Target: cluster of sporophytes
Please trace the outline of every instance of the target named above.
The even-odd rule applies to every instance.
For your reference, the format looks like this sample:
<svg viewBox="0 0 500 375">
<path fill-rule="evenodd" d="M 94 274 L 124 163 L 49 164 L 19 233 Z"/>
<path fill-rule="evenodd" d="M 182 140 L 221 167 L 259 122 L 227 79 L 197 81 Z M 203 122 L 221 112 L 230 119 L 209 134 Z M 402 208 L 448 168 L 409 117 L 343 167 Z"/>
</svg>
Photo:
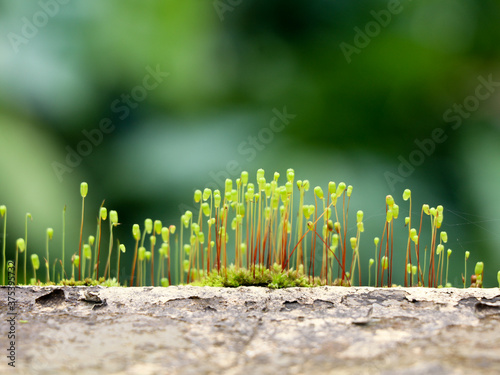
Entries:
<svg viewBox="0 0 500 375">
<path fill-rule="evenodd" d="M 122 285 L 139 286 L 150 285 L 154 286 L 191 283 L 195 285 L 225 286 L 258 285 L 276 288 L 294 286 L 332 285 L 347 286 L 362 285 L 362 268 L 360 254 L 361 237 L 364 230 L 363 211 L 357 211 L 354 218 L 348 213 L 353 187 L 344 183 L 329 182 L 325 193 L 321 186 L 313 187 L 314 204 L 305 204 L 305 198 L 310 188 L 309 180 L 296 180 L 293 169 L 287 170 L 284 184 L 280 184 L 280 174 L 275 172 L 270 182 L 266 179 L 264 170 L 259 169 L 256 174 L 256 183 L 249 182 L 249 174 L 245 171 L 234 181 L 227 178 L 223 192 L 207 188 L 194 191 L 195 209 L 186 211 L 180 218 L 178 231 L 176 225 L 164 226 L 160 220 L 146 219 L 142 230 L 139 224 L 132 225 L 132 235 L 135 242 L 130 277 L 122 281 Z M 443 221 L 443 206 L 431 207 L 425 203 L 420 210 L 420 220 L 413 227 L 411 190 L 406 189 L 401 197 L 408 203 L 408 216 L 403 219 L 408 235 L 406 249 L 394 249 L 394 230 L 399 214 L 399 208 L 391 194 L 385 198 L 385 216 L 380 237 L 373 238 L 374 252 L 368 263 L 368 286 L 395 286 L 393 276 L 395 257 L 404 257 L 404 269 L 395 271 L 404 275 L 404 286 L 451 287 L 448 277 L 451 249 L 445 250 L 448 235 L 441 228 Z M 49 245 L 55 231 L 47 228 L 44 280 L 36 277 L 41 263 L 37 253 L 30 254 L 33 272 L 30 284 L 57 283 L 68 285 L 120 285 L 120 255 L 127 250 L 117 239 L 114 252 L 113 228 L 119 225 L 117 212 L 112 210 L 108 212 L 103 203 L 99 210 L 95 236 L 91 235 L 84 239 L 85 199 L 88 193 L 88 184 L 81 183 L 82 210 L 78 251 L 71 255 L 71 275 L 65 267 L 65 207 L 63 211 L 62 259 L 50 262 Z M 27 284 L 26 272 L 29 214 L 26 214 L 25 237 L 17 240 L 15 257 L 16 271 L 22 262 L 18 260 L 18 253 L 24 253 L 24 284 Z M 478 262 L 470 279 L 470 287 L 483 287 L 483 262 Z M 101 251 L 102 225 L 109 220 L 109 237 L 107 253 Z M 430 220 L 430 243 L 421 248 L 420 240 L 423 225 L 427 226 Z M 467 261 L 470 255 L 467 250 L 464 255 L 464 270 L 461 287 L 467 287 Z M 0 215 L 4 222 L 4 239 L 7 225 L 7 208 L 0 205 Z M 3 284 L 5 284 L 6 252 L 3 240 Z M 348 237 L 349 224 L 355 232 L 354 236 Z M 116 269 L 112 271 L 112 258 L 116 258 Z"/>
</svg>

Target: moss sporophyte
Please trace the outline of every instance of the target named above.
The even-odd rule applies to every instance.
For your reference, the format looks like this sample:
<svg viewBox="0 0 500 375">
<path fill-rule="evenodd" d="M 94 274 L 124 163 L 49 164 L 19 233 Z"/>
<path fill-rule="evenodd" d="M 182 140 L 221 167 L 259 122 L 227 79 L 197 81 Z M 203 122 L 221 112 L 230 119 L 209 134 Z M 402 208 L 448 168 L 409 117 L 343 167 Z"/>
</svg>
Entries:
<svg viewBox="0 0 500 375">
<path fill-rule="evenodd" d="M 295 180 L 295 171 L 289 168 L 280 183 L 280 173 L 275 172 L 268 181 L 262 168 L 256 171 L 254 183 L 250 181 L 249 173 L 245 171 L 235 181 L 226 179 L 223 191 L 206 188 L 195 190 L 193 197 L 196 209 L 182 214 L 178 225 L 164 226 L 160 220 L 145 219 L 143 228 L 138 224 L 119 224 L 117 211 L 109 210 L 109 241 L 105 237 L 102 223 L 108 219 L 108 212 L 103 202 L 98 211 L 95 235 L 89 235 L 84 242 L 84 233 L 94 228 L 84 228 L 85 202 L 89 186 L 83 181 L 80 186 L 82 204 L 78 252 L 71 255 L 71 270 L 65 262 L 65 249 L 66 207 L 63 207 L 62 260 L 54 259 L 50 276 L 50 245 L 54 232 L 53 228 L 47 228 L 44 279 L 45 284 L 82 285 L 97 285 L 164 286 L 188 283 L 196 285 L 221 286 L 259 285 L 275 288 L 294 286 L 331 285 L 344 286 L 362 285 L 363 275 L 368 270 L 367 285 L 379 287 L 396 286 L 394 279 L 399 278 L 405 287 L 450 287 L 450 257 L 456 252 L 444 247 L 448 240 L 448 234 L 441 229 L 444 217 L 444 206 L 431 207 L 425 203 L 416 214 L 419 219 L 414 226 L 412 213 L 413 207 L 411 190 L 407 189 L 401 195 L 408 213 L 404 220 L 399 219 L 400 208 L 393 196 L 389 195 L 380 200 L 381 208 L 385 206 L 380 235 L 371 241 L 361 240 L 365 230 L 364 213 L 361 209 L 351 216 L 349 210 L 354 186 L 331 181 L 325 190 L 320 186 L 315 186 L 310 194 L 311 183 L 307 180 Z M 24 283 L 42 285 L 37 275 L 40 265 L 39 255 L 28 247 L 28 220 L 33 218 L 26 213 L 25 236 L 17 240 L 15 255 L 16 272 L 21 261 L 18 255 L 24 253 Z M 126 251 L 125 243 L 131 239 L 115 239 L 113 229 L 119 225 L 130 225 L 133 244 L 132 264 L 121 266 L 120 255 Z M 485 265 L 478 261 L 469 282 L 467 280 L 467 261 L 471 252 L 464 251 L 465 265 L 460 286 L 483 287 Z M 6 252 L 7 208 L 0 204 L 0 217 L 3 221 L 2 266 L 2 283 L 5 284 Z M 395 245 L 395 231 L 407 232 L 406 246 Z M 430 242 L 421 245 L 422 234 L 430 225 Z M 32 277 L 28 278 L 26 263 L 29 251 L 32 264 Z M 367 270 L 362 265 L 362 257 L 368 259 Z M 497 279 L 500 287 L 500 270 Z"/>
</svg>

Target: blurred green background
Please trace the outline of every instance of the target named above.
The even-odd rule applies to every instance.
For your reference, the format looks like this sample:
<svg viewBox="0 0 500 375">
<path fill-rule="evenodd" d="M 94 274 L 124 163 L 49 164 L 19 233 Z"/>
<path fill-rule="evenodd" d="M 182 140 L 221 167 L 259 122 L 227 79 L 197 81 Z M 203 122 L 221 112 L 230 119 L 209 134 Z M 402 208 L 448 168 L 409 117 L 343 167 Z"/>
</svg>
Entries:
<svg viewBox="0 0 500 375">
<path fill-rule="evenodd" d="M 32 213 L 28 250 L 44 256 L 46 227 L 54 227 L 53 257 L 60 257 L 63 205 L 67 205 L 67 255 L 78 250 L 80 203 L 79 182 L 89 182 L 85 235 L 94 234 L 98 208 L 104 198 L 106 207 L 119 211 L 118 238 L 132 249 L 131 227 L 149 217 L 162 220 L 164 224 L 177 224 L 180 213 L 192 204 L 194 189 L 217 184 L 245 169 L 253 179 L 258 168 L 263 167 L 269 180 L 273 172 L 294 168 L 296 179 L 307 179 L 325 189 L 329 180 L 353 184 L 352 210 L 364 209 L 366 230 L 361 239 L 362 262 L 366 264 L 373 251 L 373 236 L 381 236 L 384 221 L 385 196 L 392 193 L 400 207 L 401 245 L 405 246 L 403 223 L 409 206 L 400 198 L 404 188 L 411 188 L 417 212 L 423 203 L 445 206 L 444 230 L 450 235 L 447 247 L 452 249 L 450 281 L 459 286 L 465 250 L 471 251 L 469 274 L 477 260 L 484 260 L 486 285 L 494 286 L 500 263 L 500 146 L 500 2 L 492 0 L 471 1 L 307 1 L 209 0 L 123 1 L 20 0 L 0 2 L 0 204 L 8 205 L 8 257 L 13 259 L 16 238 L 24 236 L 24 214 Z M 271 120 L 285 110 L 289 117 L 283 122 Z M 125 279 L 131 270 L 125 264 L 122 270 Z M 429 141 L 440 130 L 439 143 Z"/>
</svg>

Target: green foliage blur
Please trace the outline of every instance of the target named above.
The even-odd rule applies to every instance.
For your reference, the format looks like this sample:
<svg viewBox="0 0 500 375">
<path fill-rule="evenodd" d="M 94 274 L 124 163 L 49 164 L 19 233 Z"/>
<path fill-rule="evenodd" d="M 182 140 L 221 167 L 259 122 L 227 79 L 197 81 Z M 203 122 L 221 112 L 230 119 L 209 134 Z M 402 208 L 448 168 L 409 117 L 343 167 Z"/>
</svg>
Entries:
<svg viewBox="0 0 500 375">
<path fill-rule="evenodd" d="M 385 214 L 385 195 L 392 194 L 401 208 L 401 253 L 404 253 L 404 220 L 409 208 L 400 195 L 406 187 L 413 191 L 415 223 L 422 204 L 445 206 L 443 230 L 448 231 L 452 284 L 460 285 L 464 251 L 471 251 L 469 271 L 481 259 L 485 264 L 485 284 L 493 287 L 500 264 L 500 55 L 500 2 L 492 0 L 476 1 L 378 1 L 320 0 L 316 1 L 206 0 L 131 1 L 1 0 L 0 7 L 0 202 L 9 209 L 8 258 L 13 258 L 16 238 L 24 236 L 24 214 L 31 212 L 29 251 L 43 256 L 46 227 L 54 227 L 53 259 L 60 257 L 63 206 L 67 205 L 66 259 L 78 251 L 81 180 L 89 183 L 85 237 L 94 233 L 99 206 L 105 198 L 105 207 L 118 211 L 120 224 L 115 235 L 132 250 L 131 225 L 148 217 L 175 225 L 184 210 L 192 206 L 194 189 L 222 185 L 226 177 L 236 178 L 243 169 L 253 175 L 261 166 L 269 176 L 293 167 L 297 179 L 309 179 L 312 186 L 343 181 L 354 186 L 351 210 L 364 209 L 366 230 L 361 239 L 361 260 L 366 266 L 373 251 L 373 237 L 381 235 Z M 122 257 L 122 278 L 127 278 L 132 251 Z"/>
</svg>

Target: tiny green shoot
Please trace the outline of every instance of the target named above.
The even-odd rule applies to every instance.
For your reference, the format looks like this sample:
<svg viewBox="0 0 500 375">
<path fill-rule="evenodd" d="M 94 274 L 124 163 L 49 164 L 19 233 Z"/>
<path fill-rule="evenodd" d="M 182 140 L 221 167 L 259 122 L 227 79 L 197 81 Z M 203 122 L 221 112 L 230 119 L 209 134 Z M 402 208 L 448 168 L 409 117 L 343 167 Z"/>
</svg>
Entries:
<svg viewBox="0 0 500 375">
<path fill-rule="evenodd" d="M 85 197 L 87 196 L 88 192 L 88 185 L 86 182 L 82 182 L 80 186 L 80 191 L 82 199 L 82 209 L 81 222 L 80 233 L 79 250 L 79 254 L 78 252 L 79 259 L 81 258 L 82 242 L 83 231 L 84 219 L 84 207 Z M 78 279 L 81 280 L 81 269 L 79 265 L 78 268 Z"/>
<path fill-rule="evenodd" d="M 46 282 L 48 283 L 50 282 L 49 257 L 49 241 L 52 240 L 54 232 L 55 231 L 51 228 L 47 228 L 46 243 L 46 252 L 47 256 L 45 260 L 46 268 L 47 269 Z"/>
<path fill-rule="evenodd" d="M 34 274 L 34 282 L 31 284 L 33 284 L 37 283 L 36 272 L 39 268 L 40 267 L 40 263 L 39 258 L 37 254 L 32 254 L 31 256 L 31 260 L 33 268 Z"/>
<path fill-rule="evenodd" d="M 28 218 L 32 220 L 32 216 L 30 213 L 26 213 L 25 222 L 25 239 L 24 237 L 25 244 L 25 248 L 26 250 L 24 256 L 24 283 L 26 286 L 27 282 L 27 267 L 28 239 Z"/>
</svg>

